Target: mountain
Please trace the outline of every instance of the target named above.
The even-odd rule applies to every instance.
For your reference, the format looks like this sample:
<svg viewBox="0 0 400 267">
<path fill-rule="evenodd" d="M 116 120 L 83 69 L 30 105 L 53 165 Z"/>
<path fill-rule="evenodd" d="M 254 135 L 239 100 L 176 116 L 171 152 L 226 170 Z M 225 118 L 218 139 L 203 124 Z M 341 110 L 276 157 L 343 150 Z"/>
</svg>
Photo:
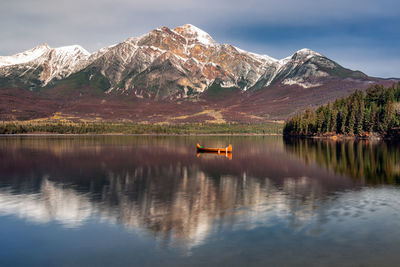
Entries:
<svg viewBox="0 0 400 267">
<path fill-rule="evenodd" d="M 90 53 L 80 46 L 76 45 L 57 48 L 51 48 L 46 44 L 42 44 L 30 50 L 11 56 L 0 57 L 0 78 L 3 83 L 7 82 L 29 88 L 37 88 L 45 86 L 51 81 L 57 79 L 62 79 L 84 68 L 89 62 Z"/>
<path fill-rule="evenodd" d="M 0 94 L 4 96 L 0 102 L 1 119 L 26 119 L 50 116 L 57 112 L 78 118 L 124 119 L 136 121 L 230 121 L 261 121 L 269 119 L 281 119 L 307 106 L 314 106 L 350 93 L 356 89 L 364 89 L 374 83 L 389 84 L 396 81 L 369 77 L 361 72 L 347 69 L 317 52 L 307 49 L 301 49 L 291 56 L 280 60 L 248 52 L 228 44 L 219 44 L 208 34 L 195 26 L 188 24 L 172 29 L 161 27 L 139 37 L 129 38 L 118 44 L 104 48 L 92 54 L 78 45 L 56 48 L 51 48 L 45 44 L 13 56 L 0 57 Z M 13 109 L 8 106 L 10 100 L 13 104 Z M 34 104 L 38 109 L 33 108 L 30 104 Z"/>
</svg>

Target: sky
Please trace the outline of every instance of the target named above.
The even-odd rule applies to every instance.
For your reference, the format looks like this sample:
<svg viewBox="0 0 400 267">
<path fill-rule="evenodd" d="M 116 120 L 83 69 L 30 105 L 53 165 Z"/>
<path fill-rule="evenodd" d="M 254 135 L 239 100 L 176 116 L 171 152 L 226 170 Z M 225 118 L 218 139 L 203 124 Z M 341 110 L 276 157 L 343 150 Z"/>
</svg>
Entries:
<svg viewBox="0 0 400 267">
<path fill-rule="evenodd" d="M 186 24 L 192 24 L 206 31 L 219 43 L 229 43 L 242 49 L 261 54 L 265 54 L 280 59 L 286 57 L 303 48 L 309 48 L 318 52 L 346 67 L 355 70 L 360 70 L 371 76 L 388 78 L 393 77 L 400 77 L 400 0 L 394 0 L 239 0 L 168 0 L 67 0 L 0 0 L 0 56 L 10 55 L 30 49 L 45 42 L 53 47 L 78 44 L 91 52 L 122 41 L 129 37 L 139 36 L 161 26 L 172 28 Z"/>
</svg>

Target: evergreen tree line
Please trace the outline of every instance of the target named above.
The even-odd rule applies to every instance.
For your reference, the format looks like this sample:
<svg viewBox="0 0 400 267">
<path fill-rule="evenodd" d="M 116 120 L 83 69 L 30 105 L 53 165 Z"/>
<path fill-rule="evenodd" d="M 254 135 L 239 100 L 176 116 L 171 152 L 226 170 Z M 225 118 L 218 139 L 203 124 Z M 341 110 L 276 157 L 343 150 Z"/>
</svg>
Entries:
<svg viewBox="0 0 400 267">
<path fill-rule="evenodd" d="M 110 133 L 133 134 L 214 134 L 278 134 L 282 133 L 283 125 L 275 123 L 243 124 L 231 123 L 218 124 L 206 123 L 201 123 L 163 124 L 116 123 L 108 122 L 90 122 L 86 123 L 82 122 L 75 123 L 67 122 L 28 122 L 19 121 L 15 122 L 0 122 L 0 134 L 18 134 L 41 133 L 76 134 L 103 134 Z"/>
<path fill-rule="evenodd" d="M 380 85 L 375 85 L 369 88 L 364 92 L 358 90 L 349 96 L 339 99 L 334 102 L 321 106 L 315 110 L 308 109 L 302 114 L 298 114 L 287 121 L 283 131 L 284 135 L 306 136 L 321 135 L 328 133 L 350 135 L 367 135 L 372 132 L 384 134 L 400 126 L 400 81 L 397 85 L 393 85 L 387 88 Z"/>
</svg>

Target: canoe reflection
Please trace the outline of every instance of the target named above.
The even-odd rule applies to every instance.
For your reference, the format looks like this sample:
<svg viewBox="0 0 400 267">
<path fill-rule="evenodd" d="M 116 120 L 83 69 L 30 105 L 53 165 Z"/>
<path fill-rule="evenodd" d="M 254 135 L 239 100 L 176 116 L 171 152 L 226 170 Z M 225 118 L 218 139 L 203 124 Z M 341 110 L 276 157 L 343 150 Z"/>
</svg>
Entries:
<svg viewBox="0 0 400 267">
<path fill-rule="evenodd" d="M 230 160 L 232 160 L 232 155 L 233 153 L 216 152 L 197 152 L 197 157 L 204 157 L 208 158 L 221 156 L 222 157 L 226 158 Z"/>
</svg>

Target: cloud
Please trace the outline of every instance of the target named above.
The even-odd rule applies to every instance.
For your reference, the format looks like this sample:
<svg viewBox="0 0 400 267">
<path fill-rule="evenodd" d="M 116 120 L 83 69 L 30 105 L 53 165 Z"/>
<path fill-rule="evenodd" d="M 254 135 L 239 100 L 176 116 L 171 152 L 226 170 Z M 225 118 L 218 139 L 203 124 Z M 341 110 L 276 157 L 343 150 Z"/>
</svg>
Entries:
<svg viewBox="0 0 400 267">
<path fill-rule="evenodd" d="M 168 1 L 160 0 L 133 1 L 129 0 L 71 0 L 67 1 L 45 0 L 16 0 L 0 2 L 0 17 L 2 42 L 0 44 L 0 55 L 7 55 L 31 48 L 46 41 L 53 47 L 78 43 L 90 51 L 122 41 L 128 37 L 141 35 L 153 29 L 164 25 L 170 27 L 191 23 L 210 33 L 219 42 L 231 42 L 245 49 L 260 48 L 264 47 L 271 50 L 255 51 L 278 57 L 286 56 L 292 52 L 305 46 L 315 49 L 321 49 L 328 52 L 336 46 L 345 51 L 349 47 L 359 46 L 364 52 L 379 47 L 382 55 L 392 54 L 396 57 L 398 53 L 393 53 L 395 46 L 399 47 L 400 25 L 398 13 L 400 2 L 396 0 L 355 0 L 351 1 L 345 0 L 328 1 L 314 0 L 248 0 L 244 2 L 237 0 L 210 0 L 196 1 L 172 0 Z M 393 42 L 392 47 L 383 42 Z M 392 75 L 400 76 L 394 69 Z M 366 42 L 354 42 L 357 38 Z"/>
</svg>

